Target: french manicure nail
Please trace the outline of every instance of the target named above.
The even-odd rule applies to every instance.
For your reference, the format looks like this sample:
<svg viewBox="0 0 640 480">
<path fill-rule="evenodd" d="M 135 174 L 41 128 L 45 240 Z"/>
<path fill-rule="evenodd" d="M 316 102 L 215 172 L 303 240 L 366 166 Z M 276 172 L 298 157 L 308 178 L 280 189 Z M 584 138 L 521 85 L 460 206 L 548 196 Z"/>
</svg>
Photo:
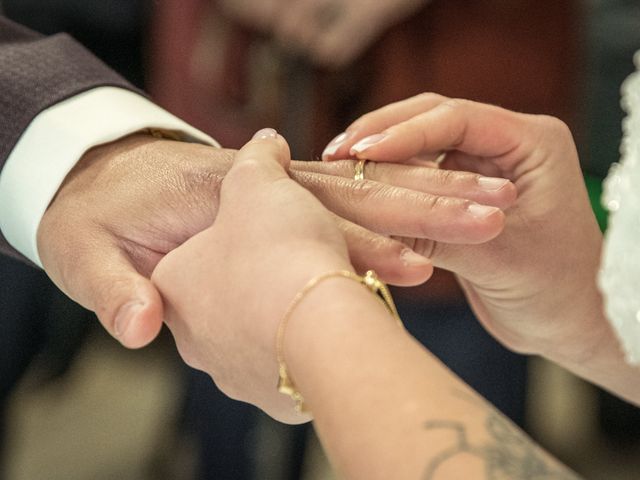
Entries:
<svg viewBox="0 0 640 480">
<path fill-rule="evenodd" d="M 334 155 L 338 150 L 344 143 L 348 138 L 351 135 L 345 131 L 334 138 L 327 146 L 324 150 L 322 154 L 323 161 Z"/>
<path fill-rule="evenodd" d="M 431 263 L 429 259 L 423 256 L 408 248 L 405 248 L 401 253 L 401 258 L 405 265 L 410 266 L 420 266 L 427 265 Z"/>
<path fill-rule="evenodd" d="M 252 139 L 255 140 L 273 139 L 277 138 L 277 134 L 278 135 L 276 130 L 271 128 L 264 128 L 255 133 Z"/>
<path fill-rule="evenodd" d="M 361 153 L 386 138 L 388 135 L 384 133 L 380 133 L 366 137 L 358 142 L 351 148 L 350 153 L 355 154 Z"/>
<path fill-rule="evenodd" d="M 488 217 L 501 209 L 500 208 L 489 206 L 472 203 L 467 207 L 467 211 L 475 218 L 483 219 Z"/>
<path fill-rule="evenodd" d="M 131 325 L 132 321 L 137 314 L 142 310 L 145 305 L 144 303 L 138 300 L 134 300 L 123 305 L 119 310 L 116 316 L 114 326 L 114 332 L 116 337 L 120 338 L 124 335 Z"/>
<path fill-rule="evenodd" d="M 478 184 L 482 189 L 487 190 L 494 191 L 499 190 L 507 184 L 509 180 L 501 178 L 487 177 L 482 177 L 482 176 L 477 179 Z"/>
</svg>

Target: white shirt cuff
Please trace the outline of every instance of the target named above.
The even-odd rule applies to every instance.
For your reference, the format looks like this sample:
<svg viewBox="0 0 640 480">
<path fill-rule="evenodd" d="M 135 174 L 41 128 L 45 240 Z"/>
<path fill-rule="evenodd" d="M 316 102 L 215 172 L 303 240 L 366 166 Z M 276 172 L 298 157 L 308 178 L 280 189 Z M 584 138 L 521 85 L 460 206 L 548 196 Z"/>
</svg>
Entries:
<svg viewBox="0 0 640 480">
<path fill-rule="evenodd" d="M 213 139 L 164 110 L 139 94 L 116 87 L 98 87 L 61 102 L 43 111 L 31 122 L 10 154 L 0 174 L 0 229 L 9 243 L 21 253 L 36 264 L 42 267 L 37 248 L 37 232 L 41 219 L 67 174 L 87 151 L 95 146 L 113 141 L 146 128 L 154 128 L 173 131 L 186 141 L 219 146 Z"/>
</svg>

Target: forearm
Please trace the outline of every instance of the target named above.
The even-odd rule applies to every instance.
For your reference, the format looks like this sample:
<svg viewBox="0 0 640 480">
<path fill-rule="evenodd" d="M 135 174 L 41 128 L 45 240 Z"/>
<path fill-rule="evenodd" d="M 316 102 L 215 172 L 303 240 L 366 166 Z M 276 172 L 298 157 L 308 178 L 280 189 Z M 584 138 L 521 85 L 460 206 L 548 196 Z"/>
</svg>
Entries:
<svg viewBox="0 0 640 480">
<path fill-rule="evenodd" d="M 346 478 L 427 478 L 431 479 L 488 478 L 488 472 L 495 468 L 495 474 L 519 472 L 532 474 L 531 468 L 555 474 L 555 478 L 577 478 L 536 446 L 520 431 L 491 407 L 395 324 L 382 305 L 372 301 L 370 294 L 357 285 L 338 280 L 312 293 L 290 324 L 287 336 L 286 352 L 291 371 L 315 418 L 315 426 L 332 462 Z"/>
</svg>

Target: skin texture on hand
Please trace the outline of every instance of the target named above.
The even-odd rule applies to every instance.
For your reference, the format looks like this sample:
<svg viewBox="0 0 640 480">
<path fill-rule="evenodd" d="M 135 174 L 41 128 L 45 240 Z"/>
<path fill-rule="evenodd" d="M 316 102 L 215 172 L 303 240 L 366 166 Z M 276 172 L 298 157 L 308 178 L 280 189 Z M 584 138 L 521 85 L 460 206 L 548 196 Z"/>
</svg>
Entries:
<svg viewBox="0 0 640 480">
<path fill-rule="evenodd" d="M 165 300 L 165 317 L 183 359 L 192 366 L 210 374 L 220 389 L 230 397 L 252 403 L 276 418 L 292 419 L 291 401 L 277 391 L 277 369 L 275 347 L 277 325 L 295 294 L 314 276 L 330 271 L 351 269 L 346 242 L 331 215 L 314 196 L 291 179 L 285 169 L 289 167 L 290 155 L 286 142 L 271 129 L 259 133 L 235 157 L 234 163 L 222 182 L 219 211 L 213 224 L 165 256 L 155 269 L 152 279 Z"/>
<path fill-rule="evenodd" d="M 508 478 L 552 478 L 572 480 L 579 478 L 558 464 L 466 386 L 400 327 L 380 301 L 358 282 L 334 276 L 310 289 L 291 312 L 281 347 L 288 366 L 312 413 L 319 437 L 342 477 L 349 479 L 425 478 L 434 479 L 486 478 L 487 474 Z M 183 358 L 193 366 L 209 373 L 222 391 L 233 398 L 254 404 L 275 418 L 292 424 L 310 420 L 311 414 L 297 414 L 290 398 L 277 392 L 276 336 L 279 324 L 293 299 L 311 279 L 331 271 L 350 269 L 346 244 L 331 215 L 319 201 L 288 176 L 289 154 L 285 141 L 270 130 L 262 131 L 236 155 L 234 163 L 222 183 L 219 211 L 213 224 L 164 257 L 151 276 L 165 300 L 167 321 Z"/>
<path fill-rule="evenodd" d="M 386 30 L 416 11 L 425 4 L 426 0 L 229 0 L 222 0 L 219 4 L 225 14 L 229 17 L 274 36 L 285 49 L 305 55 L 321 66 L 336 68 L 348 65 L 369 47 Z"/>
<path fill-rule="evenodd" d="M 578 480 L 578 476 L 570 472 L 538 447 L 522 432 L 467 386 L 396 323 L 383 306 L 357 284 L 341 279 L 334 279 L 311 292 L 297 310 L 288 325 L 284 349 L 288 367 L 314 419 L 314 427 L 328 456 L 341 479 L 412 479 L 435 480 L 515 479 Z"/>
<path fill-rule="evenodd" d="M 601 338 L 608 336 L 607 327 L 602 320 L 601 300 L 595 284 L 601 245 L 601 235 L 589 204 L 574 143 L 566 125 L 550 117 L 519 114 L 492 106 L 430 94 L 423 94 L 369 113 L 352 124 L 347 131 L 328 146 L 324 156 L 325 161 L 352 156 L 397 163 L 421 164 L 447 152 L 442 167 L 510 179 L 518 188 L 518 200 L 506 211 L 505 231 L 498 237 L 482 245 L 464 246 L 438 243 L 428 251 L 409 241 L 419 252 L 429 254 L 436 265 L 457 273 L 475 312 L 489 331 L 506 345 L 518 351 L 584 359 L 592 354 Z"/>
<path fill-rule="evenodd" d="M 78 303 L 95 312 L 106 329 L 127 347 L 140 347 L 153 340 L 162 326 L 163 316 L 161 299 L 148 278 L 160 259 L 197 233 L 210 226 L 217 215 L 220 184 L 233 160 L 234 151 L 153 138 L 146 135 L 136 135 L 91 150 L 68 176 L 42 220 L 38 233 L 39 252 L 46 271 L 59 288 Z M 323 165 L 319 162 L 292 162 L 292 176 L 315 195 L 329 208 L 344 218 L 335 217 L 346 239 L 352 263 L 360 272 L 373 267 L 385 281 L 401 285 L 414 285 L 424 282 L 432 272 L 431 263 L 388 235 L 417 236 L 421 245 L 441 241 L 482 242 L 499 234 L 503 224 L 503 212 L 492 207 L 479 216 L 474 200 L 503 208 L 515 199 L 515 188 L 509 183 L 498 190 L 482 190 L 474 176 L 452 174 L 447 177 L 432 169 L 418 173 L 410 167 L 398 165 L 367 167 L 367 181 L 353 181 L 353 161 Z M 355 221 L 384 235 L 376 234 L 350 221 Z"/>
</svg>

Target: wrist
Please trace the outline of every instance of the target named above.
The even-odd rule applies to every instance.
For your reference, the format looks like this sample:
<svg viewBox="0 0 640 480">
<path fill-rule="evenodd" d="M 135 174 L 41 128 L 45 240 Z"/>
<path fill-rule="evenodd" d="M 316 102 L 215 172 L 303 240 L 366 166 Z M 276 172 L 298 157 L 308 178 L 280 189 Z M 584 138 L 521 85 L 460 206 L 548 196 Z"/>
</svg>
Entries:
<svg viewBox="0 0 640 480">
<path fill-rule="evenodd" d="M 368 363 L 375 354 L 377 342 L 390 342 L 395 338 L 408 337 L 384 303 L 365 286 L 351 279 L 337 276 L 329 278 L 318 284 L 305 295 L 290 316 L 283 342 L 283 352 L 288 371 L 297 389 L 305 399 L 305 404 L 310 405 L 312 413 L 314 392 L 321 384 L 331 383 L 333 374 L 346 366 L 346 362 L 353 362 L 360 357 L 363 363 Z"/>
<path fill-rule="evenodd" d="M 613 337 L 610 327 L 605 319 L 601 295 L 595 284 L 587 286 L 572 296 L 572 301 L 564 301 L 563 308 L 557 310 L 553 318 L 558 326 L 558 333 L 551 336 L 546 342 L 539 342 L 535 349 L 536 353 L 557 363 L 566 366 L 588 363 L 596 357 L 603 344 L 608 344 Z"/>
</svg>

